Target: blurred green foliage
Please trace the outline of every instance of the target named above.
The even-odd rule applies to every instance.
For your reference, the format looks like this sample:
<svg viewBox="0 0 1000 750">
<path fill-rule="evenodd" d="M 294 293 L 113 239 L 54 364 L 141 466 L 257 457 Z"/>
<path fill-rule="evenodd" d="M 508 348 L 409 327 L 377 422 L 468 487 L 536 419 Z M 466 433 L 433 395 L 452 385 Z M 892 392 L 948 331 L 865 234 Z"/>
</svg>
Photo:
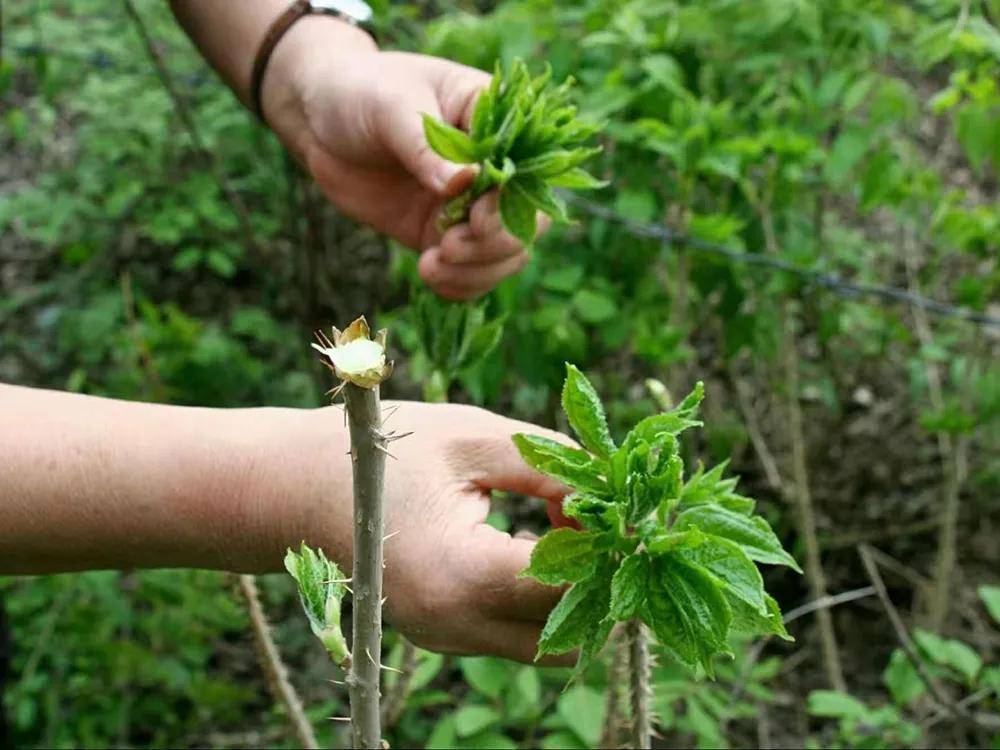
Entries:
<svg viewBox="0 0 1000 750">
<path fill-rule="evenodd" d="M 830 0 L 706 0 L 512 0 L 475 4 L 448 0 L 436 3 L 376 3 L 385 40 L 488 69 L 517 57 L 577 79 L 582 113 L 609 123 L 594 171 L 613 184 L 596 197 L 626 217 L 862 281 L 889 282 L 993 313 L 1000 297 L 998 171 L 1000 167 L 1000 4 L 995 0 Z M 421 346 L 404 310 L 416 263 L 409 252 L 393 249 L 389 292 L 381 269 L 361 288 L 367 309 L 352 308 L 331 293 L 338 252 L 380 257 L 382 243 L 328 212 L 312 235 L 303 186 L 275 143 L 212 77 L 158 1 L 139 4 L 220 170 L 249 210 L 252 243 L 204 154 L 195 147 L 120 5 L 92 0 L 5 3 L 0 89 L 0 380 L 104 395 L 202 405 L 320 406 L 326 378 L 307 350 L 308 329 L 374 311 L 408 352 Z M 774 374 L 783 300 L 793 301 L 813 459 L 826 538 L 845 527 L 870 533 L 933 514 L 940 474 L 934 431 L 971 442 L 964 499 L 980 519 L 997 517 L 1000 371 L 993 333 L 934 319 L 931 340 L 921 341 L 907 310 L 842 299 L 776 274 L 648 240 L 571 209 L 579 223 L 551 231 L 526 270 L 490 297 L 488 317 L 506 319 L 504 339 L 483 365 L 456 374 L 467 398 L 523 419 L 558 426 L 558 392 L 565 360 L 587 368 L 605 395 L 614 436 L 654 408 L 637 384 L 653 374 L 680 393 L 700 377 L 713 381 L 704 440 L 683 450 L 718 460 L 732 456 L 780 534 L 791 543 L 790 523 L 754 459 L 757 431 L 781 454 L 786 438 L 769 400 L 785 387 Z M 288 746 L 283 718 L 271 704 L 226 578 L 212 573 L 158 571 L 8 579 L 2 585 L 15 632 L 14 681 L 5 698 L 19 746 Z M 598 742 L 607 670 L 600 663 L 564 694 L 565 673 L 485 659 L 455 659 L 423 654 L 414 697 L 389 737 L 393 746 L 477 747 L 587 747 Z M 762 710 L 781 716 L 782 731 L 795 732 L 806 720 L 805 690 L 822 686 L 816 672 L 782 667 L 781 651 L 754 664 L 739 646 L 735 662 L 720 662 L 718 683 L 701 683 L 667 657 L 660 660 L 655 701 L 662 732 L 677 744 L 753 744 Z M 283 647 L 325 743 L 339 731 L 323 718 L 343 711 L 288 585 L 269 580 L 263 593 Z M 889 657 L 893 645 L 887 625 L 873 641 L 850 641 L 864 616 L 843 633 L 860 683 L 873 696 L 882 694 L 870 647 Z M 961 550 L 970 582 L 996 566 L 970 543 Z M 911 565 L 927 568 L 934 537 L 898 549 Z M 763 408 L 742 406 L 732 383 L 745 377 Z M 832 585 L 860 585 L 850 562 L 832 578 Z M 539 527 L 538 519 L 507 503 L 509 521 Z M 843 710 L 837 742 L 859 742 Z M 944 399 L 934 404 L 931 371 L 939 372 Z M 800 602 L 806 591 L 791 587 L 775 595 Z M 884 734 L 890 744 L 910 742 L 910 735 Z M 400 376 L 399 394 L 420 392 Z"/>
</svg>

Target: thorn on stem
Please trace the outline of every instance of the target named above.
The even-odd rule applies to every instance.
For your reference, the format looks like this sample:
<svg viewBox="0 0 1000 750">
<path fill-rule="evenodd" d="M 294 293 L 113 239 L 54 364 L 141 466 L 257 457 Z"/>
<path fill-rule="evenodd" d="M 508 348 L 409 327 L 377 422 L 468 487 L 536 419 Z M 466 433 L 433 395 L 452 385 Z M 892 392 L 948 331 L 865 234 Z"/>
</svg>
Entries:
<svg viewBox="0 0 1000 750">
<path fill-rule="evenodd" d="M 397 530 L 383 537 L 383 543 L 384 543 L 401 533 L 401 530 Z"/>
<path fill-rule="evenodd" d="M 368 648 L 366 648 L 366 654 L 372 664 L 377 666 L 378 665 Z"/>
</svg>

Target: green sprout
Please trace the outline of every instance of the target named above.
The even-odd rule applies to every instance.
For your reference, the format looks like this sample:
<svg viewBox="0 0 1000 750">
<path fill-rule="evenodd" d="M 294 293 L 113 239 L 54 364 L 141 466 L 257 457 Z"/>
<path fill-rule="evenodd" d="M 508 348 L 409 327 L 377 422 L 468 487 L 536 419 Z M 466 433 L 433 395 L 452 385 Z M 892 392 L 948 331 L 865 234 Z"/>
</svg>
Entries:
<svg viewBox="0 0 1000 750">
<path fill-rule="evenodd" d="M 638 620 L 647 625 L 661 645 L 687 666 L 699 665 L 712 677 L 714 656 L 730 652 L 730 634 L 775 635 L 788 639 L 777 602 L 765 592 L 762 577 L 755 563 L 778 564 L 800 570 L 764 519 L 753 514 L 755 501 L 736 493 L 736 479 L 723 477 L 724 464 L 707 471 L 700 466 L 686 478 L 677 438 L 683 431 L 703 424 L 695 418 L 704 393 L 701 382 L 675 409 L 640 420 L 619 446 L 612 439 L 599 396 L 580 370 L 569 364 L 561 403 L 583 449 L 534 435 L 518 434 L 513 438 L 526 463 L 576 490 L 564 502 L 564 514 L 578 522 L 583 530 L 564 528 L 551 531 L 540 539 L 523 574 L 549 585 L 571 584 L 545 624 L 538 646 L 538 656 L 580 649 L 578 674 L 602 648 L 615 622 Z"/>
<path fill-rule="evenodd" d="M 322 550 L 313 550 L 303 542 L 298 554 L 289 548 L 284 559 L 285 569 L 297 581 L 300 600 L 313 632 L 321 642 L 334 662 L 342 666 L 349 664 L 351 655 L 341 628 L 341 603 L 346 591 L 345 579 L 338 566 L 327 558 Z"/>
<path fill-rule="evenodd" d="M 581 122 L 570 99 L 572 78 L 557 86 L 551 85 L 551 69 L 533 79 L 524 62 L 517 59 L 506 71 L 497 63 L 491 85 L 479 95 L 468 133 L 424 114 L 424 129 L 429 144 L 435 152 L 452 162 L 479 165 L 478 175 L 469 189 L 445 206 L 442 224 L 450 226 L 467 220 L 472 203 L 491 189 L 498 189 L 503 226 L 527 247 L 533 244 L 537 230 L 537 211 L 542 212 L 559 221 L 568 221 L 565 205 L 555 192 L 555 188 L 592 189 L 606 185 L 579 166 L 601 151 L 601 147 L 587 147 L 582 145 L 599 130 L 599 125 Z"/>
</svg>

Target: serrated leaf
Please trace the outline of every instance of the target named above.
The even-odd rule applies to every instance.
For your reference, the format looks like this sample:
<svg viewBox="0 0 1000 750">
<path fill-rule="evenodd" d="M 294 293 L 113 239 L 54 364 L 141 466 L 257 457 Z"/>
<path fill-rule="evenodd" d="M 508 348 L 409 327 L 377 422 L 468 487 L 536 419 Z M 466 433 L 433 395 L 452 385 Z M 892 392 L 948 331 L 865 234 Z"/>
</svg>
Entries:
<svg viewBox="0 0 1000 750">
<path fill-rule="evenodd" d="M 599 566 L 597 572 L 589 578 L 572 585 L 551 612 L 543 629 L 538 646 L 538 657 L 547 654 L 565 653 L 581 646 L 607 616 L 609 609 L 611 574 L 605 567 Z"/>
<path fill-rule="evenodd" d="M 592 531 L 609 531 L 618 529 L 620 515 L 618 508 L 614 503 L 595 497 L 584 494 L 576 493 L 564 499 L 562 506 L 562 512 L 567 517 L 578 521 L 586 529 Z"/>
<path fill-rule="evenodd" d="M 732 511 L 745 515 L 752 513 L 755 505 L 754 501 L 735 492 L 737 478 L 723 478 L 723 472 L 728 462 L 723 462 L 707 472 L 699 461 L 696 471 L 684 484 L 680 494 L 679 510 L 683 511 L 687 508 L 708 503 L 716 503 Z"/>
<path fill-rule="evenodd" d="M 765 593 L 765 602 L 768 614 L 764 615 L 743 600 L 735 596 L 728 589 L 723 592 L 732 611 L 731 632 L 756 637 L 774 635 L 788 641 L 794 641 L 785 628 L 778 603 L 770 596 Z"/>
<path fill-rule="evenodd" d="M 619 621 L 624 621 L 633 617 L 641 604 L 649 585 L 650 565 L 649 556 L 641 551 L 628 556 L 622 562 L 612 578 L 610 608 L 611 617 Z"/>
<path fill-rule="evenodd" d="M 527 198 L 522 190 L 512 189 L 514 183 L 509 183 L 500 190 L 499 202 L 501 219 L 505 229 L 526 247 L 532 246 L 537 232 L 537 211 L 533 202 Z"/>
<path fill-rule="evenodd" d="M 585 451 L 567 446 L 544 437 L 519 433 L 512 438 L 522 457 L 529 466 L 578 490 L 604 496 L 608 494 L 607 484 L 601 477 L 601 466 Z"/>
<path fill-rule="evenodd" d="M 562 393 L 562 405 L 570 424 L 582 443 L 588 450 L 607 460 L 616 448 L 609 431 L 603 406 L 593 386 L 580 370 L 573 365 L 567 363 L 567 374 Z"/>
<path fill-rule="evenodd" d="M 665 554 L 652 560 L 649 592 L 641 609 L 641 617 L 656 635 L 660 643 L 672 651 L 679 660 L 691 666 L 700 664 L 709 676 L 714 676 L 713 657 L 717 654 L 730 654 L 728 643 L 729 628 L 732 617 L 730 607 L 716 583 L 705 573 L 684 563 L 674 556 Z"/>
<path fill-rule="evenodd" d="M 687 509 L 678 515 L 673 528 L 678 531 L 690 528 L 696 528 L 707 534 L 729 540 L 739 545 L 751 560 L 772 564 L 787 565 L 798 572 L 802 572 L 794 558 L 786 552 L 766 520 L 759 517 L 748 517 L 716 505 L 709 504 Z"/>
<path fill-rule="evenodd" d="M 473 163 L 477 161 L 476 149 L 470 136 L 464 132 L 425 113 L 422 117 L 425 136 L 431 148 L 442 157 L 454 163 L 465 164 Z"/>
<path fill-rule="evenodd" d="M 702 539 L 688 546 L 680 546 L 672 552 L 690 565 L 701 568 L 713 576 L 720 585 L 755 609 L 763 616 L 769 615 L 763 580 L 756 566 L 737 543 L 715 536 L 705 535 Z"/>
<path fill-rule="evenodd" d="M 560 528 L 548 532 L 537 542 L 532 552 L 529 566 L 519 576 L 530 577 L 549 585 L 557 585 L 565 583 L 574 583 L 591 577 L 598 561 L 598 556 L 596 544 L 600 535 L 567 528 Z"/>
</svg>

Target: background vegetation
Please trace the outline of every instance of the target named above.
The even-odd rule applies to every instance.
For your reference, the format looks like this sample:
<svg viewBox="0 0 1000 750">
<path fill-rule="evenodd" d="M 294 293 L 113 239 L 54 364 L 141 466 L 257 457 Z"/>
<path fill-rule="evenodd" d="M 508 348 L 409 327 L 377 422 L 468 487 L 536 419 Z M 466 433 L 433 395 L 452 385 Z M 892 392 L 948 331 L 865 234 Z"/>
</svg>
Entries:
<svg viewBox="0 0 1000 750">
<path fill-rule="evenodd" d="M 619 427 L 654 409 L 642 379 L 657 376 L 677 395 L 706 380 L 705 430 L 684 448 L 690 458 L 731 459 L 743 485 L 808 571 L 803 579 L 772 571 L 767 585 L 787 611 L 807 605 L 788 625 L 797 642 L 742 643 L 713 684 L 661 658 L 654 702 L 665 742 L 675 745 L 999 746 L 998 733 L 961 714 L 1000 709 L 1000 631 L 976 591 L 1000 571 L 1000 264 L 1000 4 L 995 0 L 747 0 L 610 0 L 376 3 L 385 41 L 487 68 L 516 56 L 578 78 L 583 111 L 606 121 L 605 151 L 591 170 L 612 183 L 588 204 L 570 204 L 578 223 L 550 234 L 525 272 L 492 295 L 490 311 L 508 316 L 504 340 L 487 364 L 465 374 L 454 397 L 556 428 L 563 362 L 574 361 L 594 379 Z M 405 353 L 419 347 L 405 308 L 415 280 L 413 255 L 335 215 L 199 59 L 159 1 L 137 3 L 180 108 L 122 4 L 95 0 L 17 0 L 5 2 L 0 77 L 0 380 L 125 398 L 215 406 L 320 406 L 327 377 L 305 347 L 311 329 L 366 313 L 393 327 L 404 368 L 391 382 L 392 396 L 418 397 L 426 363 Z M 207 572 L 154 571 L 7 579 L 0 582 L 13 636 L 4 699 L 12 742 L 19 746 L 290 746 L 286 722 L 269 698 L 229 576 Z M 598 663 L 583 681 L 561 694 L 565 673 L 492 660 L 422 655 L 412 697 L 388 736 L 393 746 L 586 747 L 601 741 L 607 671 Z M 300 614 L 290 580 L 262 581 L 267 610 L 323 741 L 343 741 L 327 716 L 344 714 L 343 697 L 323 681 L 333 675 Z M 542 528 L 540 508 L 498 497 L 496 524 Z M 909 659 L 873 585 L 882 581 L 915 641 Z M 913 294 L 948 302 L 959 316 L 913 304 Z M 860 294 L 844 282 L 892 286 L 881 294 Z M 851 601 L 823 608 L 823 595 L 846 593 Z"/>
</svg>

